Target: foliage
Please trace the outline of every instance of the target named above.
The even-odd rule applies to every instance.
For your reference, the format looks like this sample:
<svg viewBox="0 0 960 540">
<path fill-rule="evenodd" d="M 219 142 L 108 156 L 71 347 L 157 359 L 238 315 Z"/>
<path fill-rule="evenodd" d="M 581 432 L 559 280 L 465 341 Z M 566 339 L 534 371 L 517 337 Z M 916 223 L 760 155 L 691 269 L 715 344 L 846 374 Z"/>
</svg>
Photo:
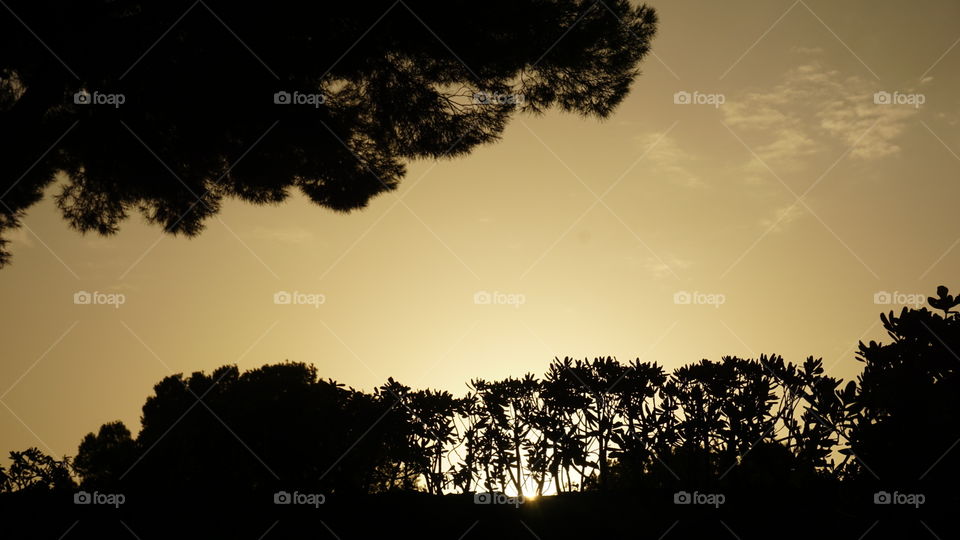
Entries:
<svg viewBox="0 0 960 540">
<path fill-rule="evenodd" d="M 140 433 L 134 438 L 121 422 L 109 423 L 82 439 L 76 459 L 55 460 L 35 448 L 11 453 L 11 467 L 0 470 L 0 492 L 72 488 L 71 470 L 85 489 L 179 489 L 212 485 L 240 491 L 308 486 L 326 493 L 344 494 L 418 490 L 437 495 L 451 492 L 510 491 L 531 494 L 591 490 L 679 489 L 690 485 L 781 486 L 810 488 L 826 481 L 898 486 L 924 491 L 947 489 L 960 471 L 960 459 L 952 454 L 960 429 L 960 316 L 953 309 L 958 303 L 943 286 L 930 301 L 943 315 L 922 308 L 880 315 L 892 342 L 860 344 L 857 357 L 865 366 L 857 381 L 846 382 L 826 375 L 822 360 L 810 357 L 798 366 L 776 355 L 747 359 L 726 356 L 717 361 L 703 360 L 667 372 L 659 364 L 636 359 L 625 365 L 610 357 L 553 359 L 542 379 L 530 374 L 498 380 L 473 379 L 462 399 L 443 391 L 413 390 L 391 378 L 371 394 L 317 378 L 316 368 L 299 363 L 268 365 L 242 373 L 234 366 L 220 367 L 211 374 L 173 375 L 160 381 L 144 405 Z"/>
<path fill-rule="evenodd" d="M 13 16 L 0 18 L 0 192 L 0 232 L 19 226 L 26 210 L 38 201 L 59 173 L 65 181 L 55 199 L 65 219 L 75 229 L 112 235 L 132 212 L 172 234 L 196 235 L 229 197 L 257 204 L 277 204 L 297 190 L 322 207 L 344 212 L 364 207 L 372 196 L 395 189 L 410 159 L 463 156 L 479 145 L 496 141 L 515 112 L 539 113 L 551 107 L 588 116 L 607 117 L 626 96 L 650 47 L 658 23 L 653 9 L 621 0 L 516 1 L 479 10 L 473 2 L 449 0 L 442 7 L 423 1 L 311 2 L 281 0 L 264 9 L 260 4 L 222 0 L 200 2 L 131 0 L 80 2 L 58 0 L 10 0 L 3 5 Z M 119 105 L 77 102 L 76 93 L 124 97 Z M 296 95 L 310 96 L 315 104 L 293 104 Z M 0 238 L 0 266 L 10 258 Z M 286 93 L 287 103 L 276 103 L 278 93 Z"/>
</svg>

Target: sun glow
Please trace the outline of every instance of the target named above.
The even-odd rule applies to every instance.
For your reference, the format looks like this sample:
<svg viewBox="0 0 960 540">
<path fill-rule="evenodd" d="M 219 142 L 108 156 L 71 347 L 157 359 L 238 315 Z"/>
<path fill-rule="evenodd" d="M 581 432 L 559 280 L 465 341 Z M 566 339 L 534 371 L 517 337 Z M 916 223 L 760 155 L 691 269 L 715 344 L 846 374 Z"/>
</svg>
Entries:
<svg viewBox="0 0 960 540">
<path fill-rule="evenodd" d="M 557 492 L 554 482 L 550 480 L 545 481 L 542 487 L 542 490 L 538 490 L 538 485 L 535 479 L 527 477 L 523 484 L 523 498 L 528 501 L 536 500 L 540 496 L 546 496 L 555 495 Z M 504 494 L 511 497 L 517 496 L 517 490 L 515 486 L 511 485 L 504 488 Z"/>
</svg>

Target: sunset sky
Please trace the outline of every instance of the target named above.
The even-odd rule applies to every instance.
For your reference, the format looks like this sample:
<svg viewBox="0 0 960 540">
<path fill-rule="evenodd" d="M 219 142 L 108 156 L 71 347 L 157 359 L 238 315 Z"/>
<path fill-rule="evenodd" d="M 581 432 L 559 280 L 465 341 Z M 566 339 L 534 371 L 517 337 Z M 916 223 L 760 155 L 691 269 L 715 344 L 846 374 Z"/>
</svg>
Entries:
<svg viewBox="0 0 960 540">
<path fill-rule="evenodd" d="M 56 455 L 75 455 L 82 435 L 119 418 L 136 434 L 142 403 L 163 376 L 237 364 L 242 370 L 286 360 L 316 364 L 322 376 L 368 391 L 392 377 L 409 386 L 465 393 L 468 379 L 542 374 L 553 356 L 641 358 L 673 368 L 705 358 L 777 353 L 794 362 L 822 356 L 830 374 L 850 380 L 860 371 L 853 355 L 858 341 L 886 339 L 877 315 L 922 300 L 941 284 L 960 289 L 960 26 L 960 3 L 946 1 L 880 2 L 674 0 L 652 3 L 661 17 L 658 36 L 631 93 L 611 118 L 601 122 L 558 113 L 514 117 L 502 140 L 456 160 L 414 162 L 397 191 L 379 196 L 363 211 L 336 215 L 295 194 L 281 206 L 262 207 L 229 201 L 198 238 L 171 237 L 133 217 L 115 237 L 84 236 L 67 227 L 49 196 L 29 211 L 22 229 L 11 234 L 13 263 L 0 271 L 0 437 L 2 453 L 34 446 Z M 122 306 L 73 303 L 78 291 L 124 296 Z M 298 304 L 275 304 L 277 292 L 298 293 Z"/>
</svg>

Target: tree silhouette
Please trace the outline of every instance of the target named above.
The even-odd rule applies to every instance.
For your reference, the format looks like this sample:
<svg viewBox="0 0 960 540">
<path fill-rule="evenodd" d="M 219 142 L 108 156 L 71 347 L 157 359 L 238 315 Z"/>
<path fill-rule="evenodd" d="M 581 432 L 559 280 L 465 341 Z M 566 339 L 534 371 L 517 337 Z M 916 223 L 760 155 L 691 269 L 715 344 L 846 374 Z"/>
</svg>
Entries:
<svg viewBox="0 0 960 540">
<path fill-rule="evenodd" d="M 627 373 L 627 367 L 622 365 L 611 357 L 603 357 L 588 361 L 577 360 L 568 368 L 574 380 L 582 386 L 581 391 L 587 399 L 583 409 L 586 444 L 596 446 L 596 462 L 588 462 L 588 466 L 597 468 L 597 484 L 600 490 L 605 489 L 611 441 L 623 426 L 617 414 L 621 392 L 618 386 Z"/>
<path fill-rule="evenodd" d="M 558 492 L 568 491 L 574 488 L 571 471 L 577 471 L 580 477 L 586 477 L 585 469 L 589 466 L 586 437 L 583 431 L 583 417 L 582 410 L 588 405 L 589 399 L 584 393 L 584 388 L 575 378 L 573 372 L 574 360 L 566 356 L 563 360 L 556 358 L 549 366 L 543 382 L 541 395 L 545 406 L 541 428 L 548 446 L 549 454 L 543 458 L 546 462 L 545 467 L 553 477 Z M 562 481 L 565 474 L 566 484 Z"/>
<path fill-rule="evenodd" d="M 618 410 L 624 421 L 624 429 L 614 434 L 612 439 L 618 449 L 611 456 L 617 460 L 616 469 L 619 484 L 637 485 L 651 476 L 651 471 L 661 466 L 656 463 L 658 456 L 667 454 L 677 441 L 675 406 L 671 397 L 663 393 L 663 387 L 669 377 L 657 363 L 643 362 L 637 359 L 632 362 L 623 379 L 618 385 L 622 392 Z"/>
<path fill-rule="evenodd" d="M 0 485 L 8 491 L 24 492 L 33 493 L 53 490 L 58 491 L 71 490 L 76 486 L 70 473 L 70 462 L 69 458 L 58 460 L 44 453 L 34 446 L 22 451 L 11 451 L 9 455 L 11 463 L 7 472 L 0 471 Z"/>
<path fill-rule="evenodd" d="M 455 463 L 451 472 L 451 481 L 455 487 L 465 493 L 474 492 L 474 487 L 481 476 L 481 459 L 478 455 L 485 448 L 478 442 L 482 421 L 479 408 L 479 402 L 474 393 L 470 392 L 460 400 L 453 420 L 458 424 L 461 435 L 455 443 L 455 449 L 463 452 L 460 463 Z"/>
<path fill-rule="evenodd" d="M 104 425 L 98 435 L 89 434 L 80 446 L 77 470 L 85 486 L 105 488 L 120 480 L 134 489 L 210 488 L 241 492 L 275 487 L 279 482 L 286 486 L 308 485 L 321 487 L 331 493 L 372 492 L 379 488 L 377 472 L 383 470 L 395 447 L 388 443 L 400 417 L 387 415 L 393 405 L 372 395 L 346 388 L 336 382 L 317 380 L 315 368 L 296 362 L 265 366 L 242 373 L 234 366 L 222 366 L 209 375 L 199 372 L 187 377 L 172 375 L 158 383 L 142 408 L 141 429 L 133 445 L 127 440 L 125 427 L 118 423 Z"/>
<path fill-rule="evenodd" d="M 424 455 L 422 448 L 417 443 L 418 434 L 423 434 L 423 425 L 413 417 L 406 402 L 409 398 L 410 388 L 397 382 L 390 377 L 387 382 L 376 390 L 375 394 L 380 402 L 388 407 L 392 404 L 405 404 L 394 408 L 398 414 L 396 422 L 388 422 L 384 440 L 390 450 L 385 461 L 377 470 L 376 491 L 411 490 L 416 489 L 418 481 L 422 475 L 429 472 L 429 457 Z"/>
<path fill-rule="evenodd" d="M 96 435 L 92 433 L 85 436 L 79 447 L 77 455 L 73 462 L 73 469 L 84 481 L 87 487 L 95 486 L 99 488 L 114 489 L 121 485 L 120 478 L 134 463 L 138 456 L 136 443 L 131 436 L 130 432 L 121 421 L 103 424 Z"/>
<path fill-rule="evenodd" d="M 845 434 L 849 426 L 848 410 L 854 398 L 855 383 L 851 380 L 842 391 L 838 390 L 841 381 L 825 375 L 822 360 L 808 357 L 801 366 L 785 363 L 781 356 L 761 357 L 760 363 L 776 379 L 775 392 L 778 397 L 778 404 L 774 413 L 777 428 L 781 426 L 786 434 L 776 440 L 788 448 L 799 464 L 809 469 L 833 473 L 838 466 L 834 464 L 831 454 L 837 446 L 845 443 Z"/>
<path fill-rule="evenodd" d="M 457 435 L 453 419 L 459 403 L 452 395 L 444 391 L 421 390 L 412 394 L 410 401 L 411 415 L 414 417 L 418 441 L 416 447 L 425 458 L 426 466 L 422 473 L 429 493 L 442 494 L 447 484 L 444 458 L 448 455 L 448 447 L 456 441 Z"/>
<path fill-rule="evenodd" d="M 735 503 L 722 516 L 737 528 L 753 526 L 768 536 L 755 516 L 794 507 L 805 516 L 829 512 L 858 526 L 898 516 L 899 507 L 869 505 L 883 491 L 924 495 L 929 506 L 952 512 L 957 500 L 954 483 L 960 471 L 960 459 L 952 453 L 960 435 L 959 318 L 948 290 L 943 286 L 929 302 L 944 315 L 922 308 L 880 315 L 892 342 L 861 344 L 857 356 L 865 366 L 857 381 L 844 382 L 827 374 L 821 359 L 809 357 L 799 366 L 774 355 L 748 359 L 731 356 L 684 365 L 668 373 L 661 365 L 636 359 L 625 365 L 611 357 L 553 359 L 541 380 L 532 374 L 492 381 L 473 379 L 463 399 L 444 391 L 412 389 L 391 378 L 370 393 L 318 378 L 314 366 L 287 362 L 241 372 L 236 366 L 163 378 L 144 403 L 140 431 L 135 438 L 121 422 L 108 423 L 82 439 L 76 458 L 55 459 L 34 448 L 12 453 L 10 467 L 0 469 L 0 503 L 21 501 L 26 505 L 69 500 L 77 476 L 81 490 L 131 494 L 130 501 L 150 501 L 151 494 L 251 499 L 268 502 L 270 491 L 287 490 L 328 494 L 338 501 L 333 513 L 343 512 L 347 501 L 363 501 L 363 516 L 378 499 L 407 513 L 435 503 L 440 522 L 452 515 L 472 523 L 498 515 L 499 509 L 476 515 L 471 498 L 448 494 L 487 491 L 547 495 L 551 489 L 592 514 L 612 504 L 612 521 L 594 524 L 597 532 L 644 505 L 672 519 L 693 515 L 668 502 L 680 492 L 721 493 Z M 524 520 L 563 515 L 573 508 L 547 504 L 523 511 Z M 939 517 L 910 508 L 908 517 L 915 526 L 918 515 L 930 530 L 940 530 Z M 551 519 L 558 537 L 572 521 Z"/>
<path fill-rule="evenodd" d="M 620 0 L 602 2 L 525 0 L 479 10 L 474 2 L 446 1 L 441 8 L 422 1 L 323 2 L 281 1 L 264 10 L 260 5 L 222 0 L 155 2 L 143 0 L 68 2 L 61 0 L 10 0 L 0 18 L 0 139 L 0 231 L 18 227 L 26 209 L 38 201 L 59 172 L 67 181 L 55 198 L 64 217 L 76 230 L 112 234 L 133 211 L 172 234 L 196 235 L 227 197 L 259 204 L 280 202 L 297 189 L 321 206 L 342 212 L 363 207 L 372 196 L 395 188 L 405 172 L 405 160 L 462 155 L 499 137 L 512 113 L 519 110 L 536 113 L 552 108 L 605 118 L 625 97 L 657 30 L 654 9 Z M 9 258 L 0 240 L 0 264 Z M 299 95 L 313 101 L 296 104 Z"/>
<path fill-rule="evenodd" d="M 938 298 L 929 298 L 930 305 L 945 312 L 943 316 L 925 309 L 903 309 L 898 317 L 892 312 L 879 316 L 892 342 L 885 344 L 860 342 L 857 357 L 865 365 L 858 380 L 855 399 L 851 407 L 850 448 L 846 451 L 857 459 L 850 460 L 850 473 L 869 482 L 875 475 L 889 484 L 907 489 L 921 483 L 928 492 L 949 493 L 954 489 L 953 480 L 960 471 L 960 459 L 951 450 L 960 434 L 960 362 L 956 354 L 960 349 L 960 317 L 949 309 L 957 304 L 948 294 L 948 289 L 943 286 L 938 288 Z"/>
<path fill-rule="evenodd" d="M 409 387 L 404 386 L 390 378 L 387 384 L 380 387 L 379 392 L 386 399 L 395 399 L 399 405 L 395 412 L 401 419 L 395 421 L 401 427 L 401 436 L 391 447 L 396 460 L 392 465 L 393 477 L 389 483 L 390 487 L 414 488 L 416 479 L 422 478 L 428 493 L 441 494 L 448 483 L 447 472 L 444 468 L 444 459 L 449 452 L 449 447 L 457 441 L 457 434 L 453 417 L 463 404 L 447 392 L 427 390 L 411 392 Z"/>
<path fill-rule="evenodd" d="M 519 494 L 524 492 L 525 476 L 525 452 L 529 447 L 532 427 L 531 419 L 537 409 L 537 394 L 539 383 L 532 374 L 527 374 L 523 379 L 509 378 L 500 381 L 488 382 L 478 379 L 470 382 L 470 386 L 476 393 L 482 405 L 486 420 L 481 438 L 494 449 L 493 455 L 484 454 L 484 462 L 487 488 L 491 491 L 502 490 L 509 482 Z"/>
</svg>

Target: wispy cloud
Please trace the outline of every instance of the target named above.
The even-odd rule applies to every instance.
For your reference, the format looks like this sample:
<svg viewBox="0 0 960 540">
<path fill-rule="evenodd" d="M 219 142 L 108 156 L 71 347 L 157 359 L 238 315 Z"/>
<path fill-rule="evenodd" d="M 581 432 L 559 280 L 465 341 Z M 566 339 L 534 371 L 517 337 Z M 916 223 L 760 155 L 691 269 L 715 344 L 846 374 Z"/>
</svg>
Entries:
<svg viewBox="0 0 960 540">
<path fill-rule="evenodd" d="M 3 237 L 11 242 L 16 247 L 20 247 L 20 246 L 29 248 L 34 246 L 34 240 L 31 234 L 24 228 L 19 228 L 17 229 L 12 229 L 4 232 Z"/>
<path fill-rule="evenodd" d="M 653 277 L 658 278 L 674 277 L 677 273 L 690 267 L 692 263 L 690 261 L 678 258 L 669 254 L 661 258 L 651 257 L 646 258 L 644 266 L 650 273 Z"/>
<path fill-rule="evenodd" d="M 820 54 L 824 53 L 824 49 L 821 47 L 812 47 L 798 46 L 794 46 L 790 51 L 801 54 Z"/>
<path fill-rule="evenodd" d="M 703 187 L 708 185 L 689 167 L 698 160 L 693 154 L 687 151 L 679 145 L 676 138 L 662 133 L 652 133 L 637 137 L 638 147 L 649 149 L 645 157 L 646 169 L 658 178 L 669 181 L 682 186 L 693 188 Z"/>
<path fill-rule="evenodd" d="M 919 109 L 908 105 L 888 105 L 875 103 L 874 94 L 880 91 L 913 92 L 913 89 L 880 88 L 875 81 L 856 76 L 842 76 L 838 71 L 827 68 L 814 57 L 786 71 L 780 81 L 770 89 L 754 90 L 731 96 L 721 109 L 726 123 L 734 129 L 746 134 L 758 157 L 777 173 L 803 171 L 814 156 L 823 153 L 837 154 L 837 148 L 854 146 L 850 155 L 861 160 L 874 160 L 901 152 L 898 141 L 909 124 L 908 120 L 918 113 Z M 765 167 L 752 156 L 746 165 L 747 172 L 754 174 Z M 803 50 L 808 54 L 817 55 L 815 50 Z"/>
<path fill-rule="evenodd" d="M 775 233 L 783 231 L 786 226 L 803 216 L 805 212 L 801 205 L 787 205 L 776 209 L 773 213 L 773 217 L 761 219 L 759 225 L 764 229 L 769 229 L 771 233 Z"/>
</svg>

